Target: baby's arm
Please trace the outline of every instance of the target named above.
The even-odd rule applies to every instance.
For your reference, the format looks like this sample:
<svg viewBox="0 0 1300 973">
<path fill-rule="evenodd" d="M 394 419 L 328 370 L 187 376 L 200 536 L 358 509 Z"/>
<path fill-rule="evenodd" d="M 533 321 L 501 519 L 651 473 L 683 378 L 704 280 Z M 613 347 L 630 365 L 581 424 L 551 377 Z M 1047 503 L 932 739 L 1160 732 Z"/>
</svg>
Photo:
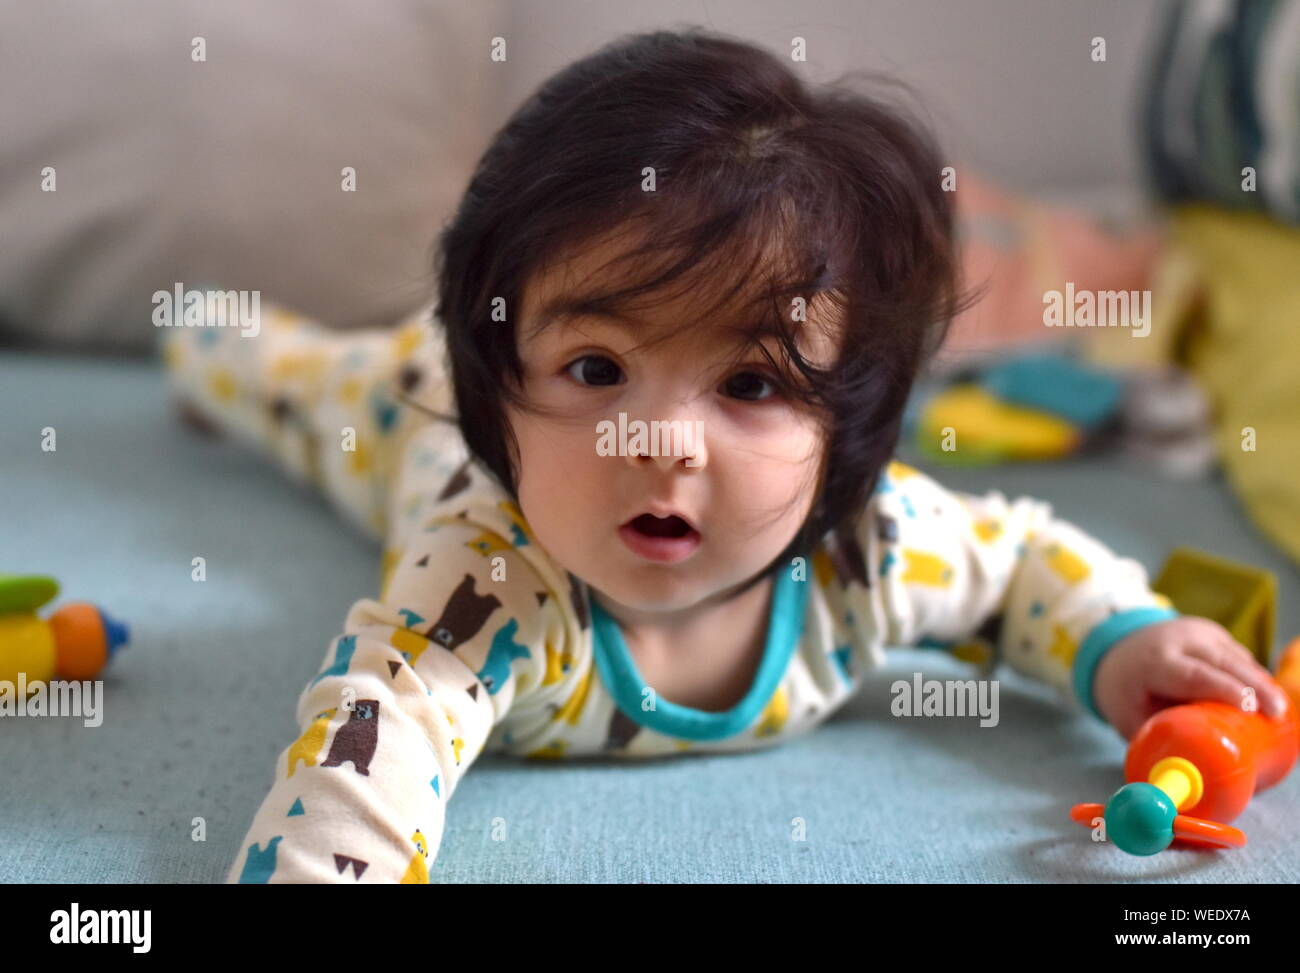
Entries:
<svg viewBox="0 0 1300 973">
<path fill-rule="evenodd" d="M 1009 501 L 997 490 L 979 497 L 947 490 L 924 474 L 895 461 L 883 475 L 874 500 L 877 561 L 873 567 L 882 611 L 888 622 L 887 645 L 926 644 L 978 652 L 973 636 L 982 635 L 1015 670 L 1050 684 L 1098 716 L 1092 701 L 1092 681 L 1097 665 L 1112 645 L 1139 628 L 1178 616 L 1167 599 L 1148 588 L 1146 571 L 1136 560 L 1121 557 L 1068 522 L 1055 518 L 1048 503 L 1024 497 Z"/>
<path fill-rule="evenodd" d="M 534 666 L 544 661 L 542 611 L 537 593 L 545 588 L 527 562 L 503 539 L 465 521 L 450 519 L 413 535 L 381 601 L 362 599 L 348 613 L 343 634 L 333 640 L 322 669 L 300 696 L 297 713 L 301 734 L 278 758 L 273 786 L 257 813 L 226 879 L 231 882 L 323 882 L 424 883 L 442 838 L 447 800 L 511 705 L 523 674 L 529 686 L 539 684 Z"/>
</svg>

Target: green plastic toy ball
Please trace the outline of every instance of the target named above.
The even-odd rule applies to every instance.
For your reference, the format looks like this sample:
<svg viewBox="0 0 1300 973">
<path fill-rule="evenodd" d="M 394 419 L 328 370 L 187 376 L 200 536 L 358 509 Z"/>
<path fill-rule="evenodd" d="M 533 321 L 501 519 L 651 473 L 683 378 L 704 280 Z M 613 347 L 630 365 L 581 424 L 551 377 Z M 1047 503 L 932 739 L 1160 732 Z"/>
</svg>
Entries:
<svg viewBox="0 0 1300 973">
<path fill-rule="evenodd" d="M 1157 853 L 1168 847 L 1174 839 L 1173 825 L 1178 813 L 1177 808 L 1165 792 L 1149 783 L 1130 783 L 1119 789 L 1106 804 L 1103 813 L 1107 836 L 1117 847 L 1131 854 L 1145 856 Z"/>
</svg>

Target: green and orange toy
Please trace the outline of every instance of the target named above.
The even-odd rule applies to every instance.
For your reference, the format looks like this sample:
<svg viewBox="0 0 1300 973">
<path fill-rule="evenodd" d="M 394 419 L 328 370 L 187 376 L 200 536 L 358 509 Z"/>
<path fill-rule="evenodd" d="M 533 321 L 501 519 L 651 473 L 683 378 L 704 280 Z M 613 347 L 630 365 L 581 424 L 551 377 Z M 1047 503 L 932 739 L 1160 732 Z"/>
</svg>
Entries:
<svg viewBox="0 0 1300 973">
<path fill-rule="evenodd" d="M 1126 783 L 1105 803 L 1079 803 L 1070 810 L 1072 819 L 1090 829 L 1103 821 L 1105 837 L 1126 853 L 1143 856 L 1158 853 L 1177 840 L 1194 847 L 1231 848 L 1246 845 L 1246 834 L 1229 824 L 1244 810 L 1253 795 L 1282 781 L 1293 767 L 1300 751 L 1300 641 L 1297 637 L 1284 651 L 1275 677 L 1286 697 L 1286 712 L 1280 720 L 1269 717 L 1251 705 L 1235 706 L 1216 701 L 1200 701 L 1166 708 L 1149 718 L 1130 741 L 1124 768 Z M 1214 618 L 1267 664 L 1273 626 L 1275 582 L 1268 573 L 1186 549 L 1175 551 L 1153 589 L 1168 596 L 1180 612 Z"/>
<path fill-rule="evenodd" d="M 91 679 L 98 675 L 120 648 L 126 644 L 129 636 L 126 626 L 110 617 L 92 604 L 81 602 L 66 603 L 44 620 L 36 616 L 36 610 L 54 598 L 60 589 L 56 580 L 48 576 L 0 575 L 0 680 L 17 683 L 21 673 L 28 684 L 57 678 L 69 680 Z"/>
</svg>

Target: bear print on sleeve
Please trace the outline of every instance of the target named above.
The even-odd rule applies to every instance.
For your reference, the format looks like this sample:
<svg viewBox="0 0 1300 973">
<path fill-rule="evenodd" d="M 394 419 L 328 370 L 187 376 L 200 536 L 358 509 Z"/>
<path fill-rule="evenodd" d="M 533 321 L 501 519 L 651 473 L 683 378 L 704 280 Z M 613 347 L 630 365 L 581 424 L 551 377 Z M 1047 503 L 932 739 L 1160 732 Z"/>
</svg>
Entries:
<svg viewBox="0 0 1300 973">
<path fill-rule="evenodd" d="M 344 633 L 332 640 L 322 667 L 300 696 L 297 709 L 300 735 L 277 760 L 274 784 L 258 811 L 227 877 L 230 882 L 334 882 L 425 883 L 442 838 L 447 801 L 524 685 L 538 686 L 546 665 L 547 612 L 553 609 L 544 584 L 504 531 L 503 521 L 476 516 L 473 505 L 456 515 L 440 515 L 412 535 L 387 582 L 382 599 L 361 599 L 347 613 Z"/>
</svg>

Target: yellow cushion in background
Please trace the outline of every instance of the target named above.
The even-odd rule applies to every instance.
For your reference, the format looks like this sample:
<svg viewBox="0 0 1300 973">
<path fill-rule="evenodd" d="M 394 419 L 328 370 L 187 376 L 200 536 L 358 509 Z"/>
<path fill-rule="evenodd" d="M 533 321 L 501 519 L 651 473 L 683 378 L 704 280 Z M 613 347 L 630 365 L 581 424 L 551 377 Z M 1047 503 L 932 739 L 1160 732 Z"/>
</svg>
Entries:
<svg viewBox="0 0 1300 973">
<path fill-rule="evenodd" d="M 1089 341 L 1091 358 L 1115 364 L 1147 364 L 1174 359 L 1197 377 L 1214 405 L 1216 442 L 1226 474 L 1256 525 L 1300 563 L 1300 229 L 1275 222 L 1266 216 L 1199 205 L 1176 208 L 1171 214 L 1169 252 L 1152 285 L 1152 334 L 1140 339 L 1113 329 L 1094 329 Z M 1246 428 L 1254 429 L 1254 452 L 1242 449 Z"/>
</svg>

